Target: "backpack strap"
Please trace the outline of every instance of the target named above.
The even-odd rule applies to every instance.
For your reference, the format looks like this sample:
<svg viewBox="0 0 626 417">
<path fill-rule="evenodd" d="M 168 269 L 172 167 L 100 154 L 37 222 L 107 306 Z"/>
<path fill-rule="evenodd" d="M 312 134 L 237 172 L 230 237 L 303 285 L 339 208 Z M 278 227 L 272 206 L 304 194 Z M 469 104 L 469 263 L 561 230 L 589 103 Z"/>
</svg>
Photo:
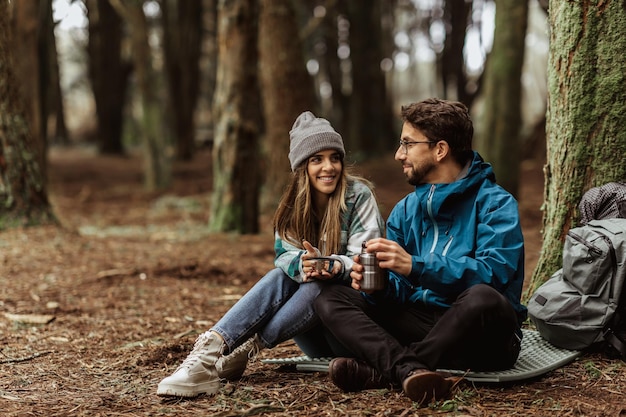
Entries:
<svg viewBox="0 0 626 417">
<path fill-rule="evenodd" d="M 626 360 L 626 342 L 622 328 L 625 325 L 623 321 L 626 317 L 626 286 L 623 286 L 618 300 L 617 307 L 609 323 L 605 327 L 603 331 L 603 338 L 620 353 L 622 359 Z M 618 263 L 614 249 L 610 239 L 606 238 L 608 244 L 611 251 L 611 262 L 614 268 L 613 270 L 614 278 L 618 280 L 625 280 L 626 276 L 622 277 L 617 276 L 618 271 L 617 267 Z"/>
<path fill-rule="evenodd" d="M 611 327 L 606 327 L 603 333 L 603 339 L 607 342 L 620 353 L 621 357 L 626 361 L 626 343 L 617 335 L 615 330 Z M 614 318 L 617 318 L 618 314 L 615 314 Z"/>
<path fill-rule="evenodd" d="M 619 215 L 620 218 L 626 218 L 626 200 L 622 200 L 624 201 L 620 201 L 617 203 Z"/>
<path fill-rule="evenodd" d="M 626 340 L 622 339 L 624 331 L 620 331 L 620 325 L 623 325 L 623 320 L 626 315 L 626 288 L 623 288 L 620 295 L 617 308 L 608 325 L 603 329 L 603 338 L 620 353 L 623 360 L 626 360 Z M 621 332 L 622 337 L 619 336 Z"/>
</svg>

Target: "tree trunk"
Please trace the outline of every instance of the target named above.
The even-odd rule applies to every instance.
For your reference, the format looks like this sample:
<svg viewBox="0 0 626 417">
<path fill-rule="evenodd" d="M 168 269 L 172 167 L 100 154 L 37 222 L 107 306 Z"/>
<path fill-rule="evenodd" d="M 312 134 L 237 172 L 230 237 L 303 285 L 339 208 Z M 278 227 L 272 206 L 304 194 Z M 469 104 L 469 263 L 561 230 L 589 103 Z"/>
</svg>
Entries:
<svg viewBox="0 0 626 417">
<path fill-rule="evenodd" d="M 12 25 L 15 73 L 21 95 L 28 127 L 34 141 L 32 145 L 38 148 L 36 154 L 39 159 L 36 164 L 45 172 L 46 160 L 46 151 L 45 140 L 42 128 L 43 123 L 42 84 L 42 71 L 40 48 L 40 37 L 39 22 L 40 6 L 38 1 L 27 1 L 13 2 L 13 18 Z"/>
<path fill-rule="evenodd" d="M 216 85 L 217 61 L 217 6 L 218 0 L 203 0 L 203 8 L 202 43 L 200 61 L 200 73 L 199 86 L 200 92 L 198 96 L 197 111 L 197 118 L 196 122 L 201 130 L 202 128 L 201 146 L 212 146 L 214 135 L 214 119 L 213 108 L 214 96 Z"/>
<path fill-rule="evenodd" d="M 290 166 L 287 155 L 289 150 L 289 132 L 297 116 L 305 110 L 314 110 L 315 102 L 313 82 L 306 70 L 297 26 L 291 0 L 260 0 L 259 32 L 259 65 L 265 125 L 263 155 L 261 172 L 265 172 L 262 209 L 276 209 L 276 202 L 280 199 L 289 178 Z"/>
<path fill-rule="evenodd" d="M 350 26 L 349 44 L 352 75 L 351 99 L 348 131 L 344 133 L 344 140 L 348 149 L 355 154 L 356 159 L 373 156 L 389 150 L 389 144 L 396 144 L 391 139 L 393 131 L 389 102 L 387 96 L 384 74 L 381 68 L 381 62 L 383 58 L 383 40 L 381 24 L 381 7 L 380 0 L 351 0 L 348 2 Z"/>
<path fill-rule="evenodd" d="M 599 2 L 588 0 L 575 1 L 553 0 L 549 3 L 550 49 L 548 70 L 547 153 L 547 164 L 545 168 L 545 188 L 542 251 L 527 290 L 526 297 L 562 266 L 562 251 L 564 236 L 570 228 L 577 225 L 577 207 L 581 197 L 589 188 L 613 181 L 626 180 L 626 165 L 623 160 L 626 153 L 626 110 L 626 62 L 623 58 L 623 52 L 626 48 L 626 10 L 620 1 Z"/>
<path fill-rule="evenodd" d="M 450 23 L 447 26 L 445 44 L 444 49 L 441 54 L 441 65 L 440 65 L 444 96 L 450 99 L 460 101 L 470 108 L 473 100 L 473 95 L 468 92 L 466 72 L 464 61 L 464 50 L 465 41 L 468 25 L 468 20 L 472 7 L 472 2 L 464 0 L 448 0 L 445 3 L 446 20 Z M 500 8 L 495 9 L 499 12 Z M 453 92 L 454 96 L 449 95 Z"/>
<path fill-rule="evenodd" d="M 316 107 L 314 113 L 318 116 L 327 118 L 334 128 L 339 132 L 346 133 L 349 105 L 348 97 L 343 88 L 343 78 L 341 64 L 337 51 L 339 44 L 339 32 L 338 27 L 343 22 L 347 22 L 344 9 L 345 3 L 332 0 L 324 3 L 325 14 L 321 16 L 311 16 L 311 11 L 315 6 L 314 2 L 292 2 L 301 29 L 299 37 L 303 45 L 303 53 L 305 61 L 317 62 L 317 71 L 313 76 L 313 82 L 316 101 Z M 341 30 L 342 41 L 347 42 L 347 30 Z"/>
<path fill-rule="evenodd" d="M 164 35 L 163 40 L 167 84 L 168 88 L 169 109 L 172 116 L 174 141 L 176 146 L 176 158 L 180 160 L 190 160 L 194 154 L 195 134 L 195 127 L 194 118 L 199 88 L 199 64 L 202 28 L 202 1 L 184 1 L 164 0 L 161 4 L 162 10 Z"/>
<path fill-rule="evenodd" d="M 53 26 L 52 6 L 50 2 L 42 1 L 38 1 L 38 40 L 37 53 L 38 57 L 39 89 L 38 96 L 39 108 L 38 110 L 39 116 L 42 151 L 42 168 L 45 173 L 47 162 L 48 134 L 48 117 L 51 112 L 51 108 L 50 101 L 52 97 L 51 90 L 51 84 L 53 77 L 53 63 L 52 58 L 56 59 L 56 55 L 52 56 L 51 51 L 51 45 L 49 35 Z"/>
<path fill-rule="evenodd" d="M 217 6 L 218 0 L 206 0 L 208 4 L 205 5 L 205 8 L 208 12 L 205 21 L 204 29 L 208 32 L 206 33 L 207 41 L 207 46 L 206 51 L 208 64 L 207 65 L 207 71 L 204 77 L 207 81 L 206 96 L 206 100 L 208 100 L 212 109 L 214 100 L 217 76 L 217 55 L 218 51 L 217 36 Z M 214 131 L 215 117 L 211 116 L 209 127 L 212 133 Z"/>
<path fill-rule="evenodd" d="M 119 0 L 109 0 L 116 11 L 122 15 L 131 28 L 131 40 L 134 62 L 136 82 L 141 99 L 142 108 L 140 126 L 143 146 L 144 170 L 144 181 L 146 189 L 150 191 L 167 188 L 170 184 L 172 179 L 171 166 L 166 136 L 163 132 L 163 115 L 156 89 L 157 83 L 153 68 L 150 46 L 148 39 L 148 27 L 145 15 L 143 11 L 143 1 L 137 0 L 124 3 Z"/>
<path fill-rule="evenodd" d="M 349 108 L 350 100 L 349 93 L 344 87 L 344 77 L 341 62 L 337 52 L 340 42 L 339 37 L 338 22 L 341 18 L 346 23 L 345 15 L 342 16 L 342 8 L 345 4 L 334 4 L 332 9 L 328 10 L 318 30 L 311 46 L 312 50 L 317 52 L 316 58 L 324 75 L 318 78 L 317 90 L 320 96 L 319 100 L 322 112 L 321 116 L 325 116 L 338 132 L 347 133 L 349 120 Z M 330 85 L 331 91 L 330 99 L 321 94 L 324 84 Z M 324 42 L 325 48 L 319 48 L 319 42 Z"/>
<path fill-rule="evenodd" d="M 213 163 L 214 183 L 211 210 L 210 227 L 212 231 L 233 231 L 246 234 L 259 233 L 259 174 L 258 170 L 259 150 L 258 142 L 260 119 L 258 83 L 257 71 L 258 7 L 257 0 L 220 0 L 218 8 L 218 67 L 214 106 L 215 116 L 215 140 L 213 150 Z"/>
<path fill-rule="evenodd" d="M 56 222 L 47 198 L 45 173 L 38 162 L 46 158 L 41 154 L 42 146 L 29 128 L 23 105 L 23 100 L 18 91 L 18 82 L 13 68 L 12 45 L 10 38 L 8 1 L 0 1 L 0 230 L 10 227 L 25 225 L 32 225 Z"/>
<path fill-rule="evenodd" d="M 521 78 L 524 56 L 524 49 L 528 15 L 528 1 L 503 0 L 498 3 L 496 11 L 494 44 L 487 65 L 485 78 L 485 102 L 480 137 L 481 146 L 477 147 L 484 158 L 493 164 L 498 183 L 514 195 L 518 194 L 521 145 L 520 133 L 521 123 Z"/>
<path fill-rule="evenodd" d="M 53 143 L 65 145 L 69 144 L 69 135 L 65 121 L 65 116 L 63 100 L 63 95 L 61 89 L 60 73 L 54 28 L 52 9 L 52 4 L 49 2 L 43 2 L 48 7 L 45 7 L 45 16 L 43 17 L 45 30 L 45 37 L 48 59 L 48 66 L 50 73 L 48 84 L 48 96 L 47 109 L 46 113 L 48 118 L 54 117 L 54 130 L 47 133 L 47 119 L 43 126 L 46 132 L 47 143 Z"/>
<path fill-rule="evenodd" d="M 124 154 L 122 139 L 124 106 L 126 93 L 131 66 L 122 60 L 122 19 L 115 11 L 108 0 L 87 0 L 85 4 L 88 12 L 89 32 L 88 52 L 89 58 L 89 77 L 93 89 L 98 126 L 97 138 L 99 151 L 104 154 Z"/>
</svg>

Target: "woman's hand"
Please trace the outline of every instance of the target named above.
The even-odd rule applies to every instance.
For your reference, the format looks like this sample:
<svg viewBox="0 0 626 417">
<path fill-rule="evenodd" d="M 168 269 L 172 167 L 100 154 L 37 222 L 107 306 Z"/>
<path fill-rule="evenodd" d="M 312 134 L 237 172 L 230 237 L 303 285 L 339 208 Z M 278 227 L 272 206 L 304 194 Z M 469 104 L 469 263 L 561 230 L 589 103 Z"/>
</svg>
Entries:
<svg viewBox="0 0 626 417">
<path fill-rule="evenodd" d="M 310 259 L 313 258 L 320 257 L 321 253 L 318 249 L 312 246 L 310 242 L 303 240 L 303 245 L 306 251 L 301 257 L 302 265 L 302 269 L 306 276 L 304 280 L 306 282 L 310 278 L 322 279 L 323 280 L 330 279 L 340 271 L 341 265 L 339 262 L 334 262 L 333 268 L 329 271 L 330 261 L 328 260 L 322 260 Z"/>
</svg>

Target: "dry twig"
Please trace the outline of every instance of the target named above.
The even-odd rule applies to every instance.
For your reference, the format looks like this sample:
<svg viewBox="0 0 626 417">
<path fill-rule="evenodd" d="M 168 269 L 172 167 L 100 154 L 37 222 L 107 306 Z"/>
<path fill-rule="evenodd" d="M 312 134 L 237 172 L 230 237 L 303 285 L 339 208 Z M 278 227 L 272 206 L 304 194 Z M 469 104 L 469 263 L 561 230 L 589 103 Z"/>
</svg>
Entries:
<svg viewBox="0 0 626 417">
<path fill-rule="evenodd" d="M 23 362 L 28 361 L 47 354 L 52 353 L 52 351 L 46 351 L 44 352 L 40 352 L 26 357 L 16 358 L 11 358 L 0 360 L 0 363 L 12 363 Z"/>
</svg>

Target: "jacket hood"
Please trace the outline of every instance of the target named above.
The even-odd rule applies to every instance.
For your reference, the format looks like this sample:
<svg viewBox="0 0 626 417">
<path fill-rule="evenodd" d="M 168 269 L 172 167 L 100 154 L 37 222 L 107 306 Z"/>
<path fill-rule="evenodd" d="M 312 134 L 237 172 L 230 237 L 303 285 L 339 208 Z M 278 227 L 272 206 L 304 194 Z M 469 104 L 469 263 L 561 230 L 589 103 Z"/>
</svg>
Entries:
<svg viewBox="0 0 626 417">
<path fill-rule="evenodd" d="M 466 176 L 451 183 L 427 184 L 420 184 L 415 187 L 415 191 L 421 203 L 425 205 L 428 200 L 428 197 L 435 188 L 438 191 L 431 200 L 431 207 L 433 211 L 441 214 L 441 208 L 448 203 L 454 204 L 456 200 L 465 198 L 464 195 L 475 195 L 477 190 L 486 181 L 495 183 L 495 174 L 491 165 L 483 160 L 483 159 L 475 150 L 471 161 Z"/>
</svg>

